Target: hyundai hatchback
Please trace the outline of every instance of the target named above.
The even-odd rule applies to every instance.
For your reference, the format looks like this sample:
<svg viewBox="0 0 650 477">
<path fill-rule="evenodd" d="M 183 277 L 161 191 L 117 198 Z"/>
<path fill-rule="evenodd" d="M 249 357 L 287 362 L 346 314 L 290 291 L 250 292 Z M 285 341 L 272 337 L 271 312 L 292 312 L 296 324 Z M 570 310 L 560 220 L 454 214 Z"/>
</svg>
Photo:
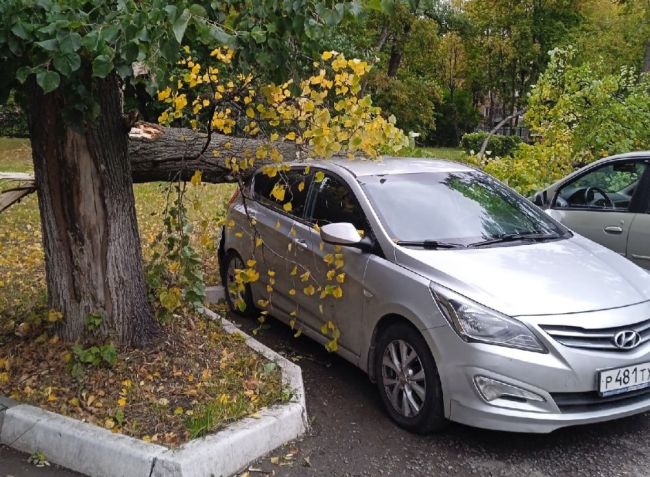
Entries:
<svg viewBox="0 0 650 477">
<path fill-rule="evenodd" d="M 366 372 L 375 383 L 388 414 L 398 425 L 421 434 L 438 430 L 450 421 L 496 430 L 547 433 L 564 426 L 604 421 L 650 410 L 650 274 L 620 255 L 574 233 L 495 179 L 469 167 L 448 161 L 385 158 L 379 161 L 339 160 L 295 164 L 275 178 L 259 171 L 231 201 L 219 249 L 221 270 L 228 302 L 233 310 L 254 316 L 261 302 L 272 315 L 324 344 L 332 339 L 323 334 L 330 320 L 340 332 L 337 353 Z M 240 287 L 235 278 L 252 258 L 258 263 L 259 279 Z M 318 297 L 343 274 L 342 295 Z M 273 193 L 279 181 L 285 194 Z"/>
</svg>

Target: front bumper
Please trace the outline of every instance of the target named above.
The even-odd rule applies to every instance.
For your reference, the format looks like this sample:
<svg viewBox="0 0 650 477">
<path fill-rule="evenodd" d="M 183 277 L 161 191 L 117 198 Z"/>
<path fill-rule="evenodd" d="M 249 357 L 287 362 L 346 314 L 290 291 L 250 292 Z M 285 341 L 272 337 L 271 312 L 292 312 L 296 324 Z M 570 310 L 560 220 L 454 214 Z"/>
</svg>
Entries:
<svg viewBox="0 0 650 477">
<path fill-rule="evenodd" d="M 650 341 L 631 351 L 623 352 L 606 352 L 572 348 L 559 344 L 539 329 L 535 329 L 550 353 L 544 354 L 478 343 L 465 343 L 448 325 L 424 331 L 425 337 L 433 350 L 441 380 L 446 417 L 453 421 L 477 427 L 503 431 L 541 433 L 548 433 L 562 427 L 606 421 L 650 411 L 650 389 L 620 396 L 616 399 L 600 398 L 597 392 L 598 370 L 627 366 L 638 363 L 650 362 Z M 542 397 L 544 401 L 498 399 L 488 403 L 479 393 L 474 380 L 475 376 L 484 376 L 525 390 Z"/>
</svg>

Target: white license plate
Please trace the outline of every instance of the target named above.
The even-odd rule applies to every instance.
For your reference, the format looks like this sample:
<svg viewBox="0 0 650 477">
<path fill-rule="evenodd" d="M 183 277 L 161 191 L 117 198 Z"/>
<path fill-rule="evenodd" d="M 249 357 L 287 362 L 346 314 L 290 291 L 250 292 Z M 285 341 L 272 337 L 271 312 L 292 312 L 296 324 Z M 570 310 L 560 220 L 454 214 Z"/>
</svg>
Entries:
<svg viewBox="0 0 650 477">
<path fill-rule="evenodd" d="M 608 396 L 632 391 L 648 387 L 650 387 L 650 362 L 646 362 L 630 366 L 600 371 L 599 374 L 599 392 L 601 396 Z"/>
</svg>

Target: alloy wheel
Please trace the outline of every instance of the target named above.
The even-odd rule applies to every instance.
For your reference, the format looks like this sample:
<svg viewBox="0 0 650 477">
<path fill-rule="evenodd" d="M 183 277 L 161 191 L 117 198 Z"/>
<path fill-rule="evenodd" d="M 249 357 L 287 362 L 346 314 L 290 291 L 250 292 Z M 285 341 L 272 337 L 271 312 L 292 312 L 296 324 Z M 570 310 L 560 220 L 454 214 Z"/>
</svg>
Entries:
<svg viewBox="0 0 650 477">
<path fill-rule="evenodd" d="M 417 416 L 425 404 L 426 394 L 426 380 L 425 371 L 421 360 L 414 348 L 406 341 L 399 339 L 390 342 L 386 347 L 383 354 L 381 367 L 382 373 L 382 382 L 387 396 L 393 408 L 401 415 L 408 418 Z"/>
</svg>

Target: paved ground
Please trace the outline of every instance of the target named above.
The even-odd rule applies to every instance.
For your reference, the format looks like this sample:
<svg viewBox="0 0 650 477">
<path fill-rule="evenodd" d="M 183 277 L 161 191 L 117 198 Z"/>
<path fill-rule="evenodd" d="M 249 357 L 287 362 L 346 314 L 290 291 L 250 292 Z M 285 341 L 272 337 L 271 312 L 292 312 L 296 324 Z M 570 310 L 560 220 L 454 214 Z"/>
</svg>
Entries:
<svg viewBox="0 0 650 477">
<path fill-rule="evenodd" d="M 17 452 L 4 446 L 0 446 L 0 477 L 6 477 L 10 476 L 17 477 L 72 477 L 78 477 L 79 474 L 62 469 L 55 466 L 37 468 L 27 462 L 28 456 Z"/>
<path fill-rule="evenodd" d="M 321 346 L 304 337 L 295 340 L 287 327 L 271 320 L 270 327 L 257 336 L 263 342 L 298 363 L 303 370 L 312 429 L 307 436 L 253 464 L 250 469 L 251 477 L 274 473 L 275 476 L 488 476 L 538 477 L 549 476 L 650 476 L 650 414 L 609 423 L 561 430 L 549 435 L 520 435 L 479 430 L 454 424 L 444 433 L 426 437 L 410 434 L 393 425 L 384 413 L 374 387 L 361 372 L 343 360 L 326 352 Z M 62 471 L 35 469 L 26 463 L 26 457 L 0 448 L 0 476 L 31 477 L 51 476 L 71 477 L 77 475 Z M 249 332 L 256 322 L 246 319 L 232 318 Z"/>
<path fill-rule="evenodd" d="M 650 476 L 650 414 L 602 424 L 560 430 L 548 435 L 523 435 L 480 430 L 453 424 L 444 433 L 424 437 L 408 433 L 395 426 L 384 413 L 375 388 L 363 373 L 342 359 L 328 353 L 319 345 L 305 337 L 294 339 L 286 326 L 272 321 L 269 328 L 258 335 L 258 339 L 298 363 L 303 369 L 309 415 L 312 420 L 312 429 L 309 435 L 253 464 L 252 468 L 283 476 L 513 476 Z M 293 465 L 277 465 L 272 457 L 280 457 L 280 463 L 285 463 L 283 456 L 294 452 Z M 250 321 L 242 318 L 232 318 L 245 329 L 250 330 Z"/>
</svg>

